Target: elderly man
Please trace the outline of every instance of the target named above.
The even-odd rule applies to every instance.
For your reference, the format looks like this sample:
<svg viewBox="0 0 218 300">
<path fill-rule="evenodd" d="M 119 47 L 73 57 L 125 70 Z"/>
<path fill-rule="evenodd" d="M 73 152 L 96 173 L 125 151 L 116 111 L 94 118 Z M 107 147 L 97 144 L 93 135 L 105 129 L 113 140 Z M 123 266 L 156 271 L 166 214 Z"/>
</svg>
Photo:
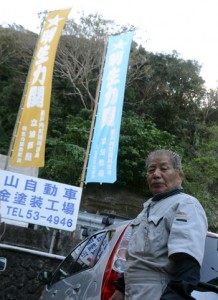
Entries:
<svg viewBox="0 0 218 300">
<path fill-rule="evenodd" d="M 126 268 L 123 276 L 121 276 L 115 284 L 116 290 L 111 300 L 172 300 L 195 299 L 190 295 L 194 287 L 198 284 L 200 277 L 200 268 L 203 259 L 205 242 L 207 230 L 207 219 L 204 211 L 201 205 L 197 199 L 183 192 L 182 185 L 184 178 L 180 157 L 174 152 L 167 150 L 156 150 L 149 154 L 146 161 L 148 185 L 153 197 L 144 203 L 144 208 L 137 218 L 132 221 L 132 235 L 128 246 Z"/>
</svg>

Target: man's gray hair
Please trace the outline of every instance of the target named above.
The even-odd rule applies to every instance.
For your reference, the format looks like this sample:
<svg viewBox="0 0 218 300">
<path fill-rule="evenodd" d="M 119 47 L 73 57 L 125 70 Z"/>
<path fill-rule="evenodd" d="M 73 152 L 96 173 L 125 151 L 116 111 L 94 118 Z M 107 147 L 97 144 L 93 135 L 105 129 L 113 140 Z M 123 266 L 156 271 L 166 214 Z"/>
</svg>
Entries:
<svg viewBox="0 0 218 300">
<path fill-rule="evenodd" d="M 170 150 L 163 149 L 157 150 L 156 150 L 149 153 L 146 159 L 146 167 L 147 169 L 150 163 L 153 158 L 154 157 L 160 154 L 163 154 L 168 156 L 171 160 L 173 164 L 174 168 L 174 169 L 178 170 L 182 170 L 181 158 L 180 157 L 178 154 Z"/>
</svg>

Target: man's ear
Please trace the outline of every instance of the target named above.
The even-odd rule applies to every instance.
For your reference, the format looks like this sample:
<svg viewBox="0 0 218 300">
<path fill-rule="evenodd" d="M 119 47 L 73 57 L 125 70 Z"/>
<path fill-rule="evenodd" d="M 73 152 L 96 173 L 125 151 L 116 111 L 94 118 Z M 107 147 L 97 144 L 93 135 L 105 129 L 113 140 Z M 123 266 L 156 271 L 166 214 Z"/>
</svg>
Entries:
<svg viewBox="0 0 218 300">
<path fill-rule="evenodd" d="M 185 174 L 184 174 L 183 170 L 179 170 L 179 177 L 181 181 L 181 184 L 185 178 Z"/>
</svg>

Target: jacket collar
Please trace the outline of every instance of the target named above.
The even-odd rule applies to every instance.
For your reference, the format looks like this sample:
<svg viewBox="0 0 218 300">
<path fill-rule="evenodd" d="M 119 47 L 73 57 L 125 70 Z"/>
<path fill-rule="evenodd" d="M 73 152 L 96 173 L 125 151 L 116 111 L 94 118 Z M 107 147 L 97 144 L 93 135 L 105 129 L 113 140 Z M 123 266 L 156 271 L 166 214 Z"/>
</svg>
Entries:
<svg viewBox="0 0 218 300">
<path fill-rule="evenodd" d="M 161 193 L 156 194 L 151 200 L 154 201 L 158 201 L 174 195 L 181 193 L 183 190 L 183 188 L 179 187 L 167 192 Z"/>
</svg>

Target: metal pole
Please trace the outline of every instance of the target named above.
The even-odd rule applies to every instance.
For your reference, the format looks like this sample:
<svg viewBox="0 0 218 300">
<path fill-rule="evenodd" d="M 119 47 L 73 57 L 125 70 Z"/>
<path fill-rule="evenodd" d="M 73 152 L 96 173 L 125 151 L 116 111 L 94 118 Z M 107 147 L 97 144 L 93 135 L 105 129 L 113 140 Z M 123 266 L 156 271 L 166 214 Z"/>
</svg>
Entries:
<svg viewBox="0 0 218 300">
<path fill-rule="evenodd" d="M 51 258 L 62 260 L 65 259 L 65 256 L 58 255 L 45 252 L 29 249 L 15 246 L 4 244 L 0 244 L 0 249 L 5 249 L 23 252 L 36 255 L 42 256 L 46 257 Z"/>
<path fill-rule="evenodd" d="M 84 184 L 85 177 L 88 160 L 89 152 L 90 152 L 91 144 L 94 128 L 94 127 L 96 116 L 98 106 L 98 102 L 101 84 L 104 66 L 106 53 L 107 48 L 108 38 L 106 37 L 104 41 L 104 48 L 102 60 L 100 74 L 97 89 L 96 91 L 95 104 L 93 112 L 92 120 L 91 124 L 89 137 L 84 162 L 83 168 L 81 176 L 80 187 L 83 188 Z"/>
<path fill-rule="evenodd" d="M 54 229 L 53 232 L 50 246 L 49 253 L 52 253 L 53 251 L 55 239 L 57 230 Z"/>
</svg>

